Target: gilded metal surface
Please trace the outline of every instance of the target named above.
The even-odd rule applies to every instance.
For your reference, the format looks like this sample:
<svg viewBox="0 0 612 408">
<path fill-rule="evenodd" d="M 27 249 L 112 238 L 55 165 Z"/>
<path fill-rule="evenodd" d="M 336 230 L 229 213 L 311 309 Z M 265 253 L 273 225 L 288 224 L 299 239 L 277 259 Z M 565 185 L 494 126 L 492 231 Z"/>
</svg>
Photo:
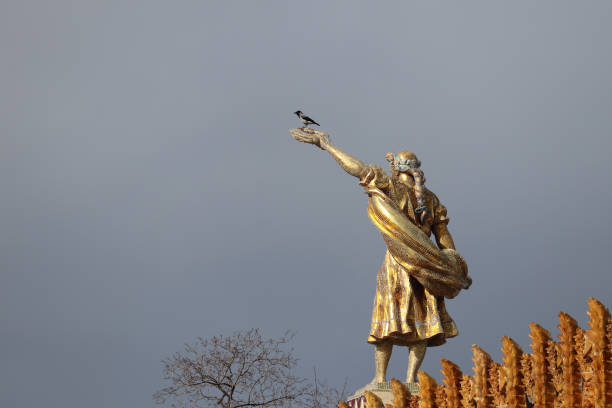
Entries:
<svg viewBox="0 0 612 408">
<path fill-rule="evenodd" d="M 372 315 L 370 335 L 367 342 L 375 343 L 388 338 L 396 345 L 405 345 L 422 340 L 427 340 L 430 347 L 444 344 L 445 338 L 457 336 L 458 332 L 456 325 L 446 310 L 443 297 L 436 297 L 428 291 L 414 278 L 409 275 L 408 271 L 397 262 L 387 250 L 383 264 L 379 270 L 377 280 L 377 288 Z"/>
<path fill-rule="evenodd" d="M 455 297 L 461 289 L 467 289 L 472 282 L 467 275 L 467 266 L 464 260 L 454 249 L 446 248 L 439 250 L 429 239 L 425 232 L 431 229 L 430 223 L 439 228 L 440 224 L 448 222 L 448 217 L 440 215 L 446 213 L 433 193 L 427 191 L 427 198 L 428 212 L 433 213 L 434 217 L 426 217 L 424 224 L 418 226 L 409 219 L 399 206 L 381 191 L 372 186 L 366 186 L 366 191 L 369 196 L 368 214 L 374 224 L 381 232 L 393 261 L 401 265 L 409 274 L 415 278 L 433 295 L 451 298 Z"/>
<path fill-rule="evenodd" d="M 438 249 L 429 237 L 433 231 L 447 233 L 446 226 L 449 222 L 446 209 L 432 192 L 425 189 L 424 199 L 427 209 L 425 218 L 421 222 L 414 210 L 417 201 L 412 187 L 385 175 L 383 171 L 375 166 L 370 166 L 362 174 L 360 181 L 369 197 L 368 213 L 373 223 L 381 232 L 387 246 L 387 251 L 377 277 L 377 287 L 368 342 L 376 343 L 388 338 L 396 345 L 408 345 L 425 339 L 429 347 L 443 344 L 446 338 L 457 336 L 458 332 L 456 325 L 446 310 L 443 297 L 454 298 L 461 289 L 467 289 L 471 282 L 467 275 L 467 264 L 452 248 Z M 376 174 L 375 178 L 367 179 L 369 173 Z"/>
<path fill-rule="evenodd" d="M 425 178 L 418 159 L 412 152 L 404 151 L 385 155 L 390 164 L 390 176 L 379 166 L 366 164 L 333 145 L 326 133 L 312 129 L 293 129 L 289 132 L 298 141 L 313 144 L 328 152 L 348 174 L 358 178 L 368 196 L 368 213 L 373 223 L 380 231 L 387 246 L 387 251 L 377 277 L 377 287 L 368 342 L 379 345 L 375 381 L 384 379 L 386 367 L 392 349 L 382 346 L 387 343 L 416 347 L 411 360 L 413 366 L 418 368 L 423 357 L 416 349 L 423 341 L 429 346 L 436 346 L 444 343 L 445 339 L 458 335 L 457 327 L 446 310 L 444 297 L 453 298 L 463 289 L 467 289 L 472 281 L 467 275 L 467 264 L 454 249 L 454 242 L 447 228 L 448 221 L 447 212 L 434 193 L 424 187 Z M 429 238 L 433 232 L 437 245 Z"/>
<path fill-rule="evenodd" d="M 491 408 L 495 407 L 522 408 L 531 406 L 548 408 L 612 407 L 612 317 L 608 309 L 598 300 L 590 298 L 588 302 L 589 330 L 581 329 L 574 318 L 564 313 L 559 313 L 559 341 L 554 341 L 546 330 L 535 323 L 531 323 L 532 354 L 524 353 L 515 341 L 507 337 L 502 337 L 503 358 L 501 364 L 495 363 L 487 353 L 477 346 L 473 345 L 474 376 L 463 375 L 456 365 L 444 359 L 441 360 L 444 385 L 439 385 L 424 372 L 419 372 L 419 383 L 418 396 L 412 395 L 410 399 L 410 407 L 452 408 L 456 407 L 473 408 Z M 394 400 L 386 399 L 396 407 L 406 407 L 407 393 L 397 387 L 400 383 L 392 379 Z M 383 384 L 372 384 L 365 388 L 375 391 L 382 389 Z M 363 408 L 363 405 L 352 405 L 353 408 Z M 357 392 L 356 397 L 362 393 L 363 389 Z"/>
</svg>

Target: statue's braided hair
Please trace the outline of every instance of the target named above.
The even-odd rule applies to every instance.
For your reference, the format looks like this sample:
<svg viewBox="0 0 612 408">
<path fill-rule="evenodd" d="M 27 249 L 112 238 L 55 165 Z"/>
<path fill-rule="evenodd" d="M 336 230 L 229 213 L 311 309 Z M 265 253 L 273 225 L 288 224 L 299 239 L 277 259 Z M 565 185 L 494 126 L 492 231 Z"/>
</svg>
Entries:
<svg viewBox="0 0 612 408">
<path fill-rule="evenodd" d="M 415 212 L 420 218 L 421 223 L 423 223 L 428 212 L 429 211 L 426 205 L 425 189 L 424 185 L 426 180 L 423 172 L 420 168 L 421 162 L 413 152 L 409 151 L 402 151 L 395 154 L 393 153 L 388 153 L 384 156 L 390 164 L 391 172 L 393 178 L 398 179 L 401 172 L 409 174 L 413 177 L 415 182 L 414 187 L 415 196 L 417 201 L 417 208 L 415 208 Z"/>
</svg>

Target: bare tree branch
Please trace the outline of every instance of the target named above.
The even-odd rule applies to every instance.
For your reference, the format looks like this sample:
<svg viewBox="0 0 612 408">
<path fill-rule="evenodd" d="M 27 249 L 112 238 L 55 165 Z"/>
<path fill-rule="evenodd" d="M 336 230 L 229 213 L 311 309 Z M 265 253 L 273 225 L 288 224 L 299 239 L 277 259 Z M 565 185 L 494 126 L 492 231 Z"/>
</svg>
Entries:
<svg viewBox="0 0 612 408">
<path fill-rule="evenodd" d="M 192 408 L 215 406 L 225 408 L 315 406 L 311 404 L 319 400 L 320 392 L 313 394 L 312 389 L 313 385 L 293 373 L 298 361 L 289 345 L 295 335 L 289 331 L 277 339 L 264 339 L 256 328 L 246 331 L 239 331 L 230 336 L 219 336 L 206 339 L 201 338 L 193 345 L 185 344 L 184 350 L 162 361 L 164 377 L 170 384 L 153 395 L 158 404 L 171 403 L 172 407 Z M 320 389 L 322 384 L 317 380 L 315 371 L 315 382 Z M 333 407 L 339 401 L 333 401 Z"/>
</svg>

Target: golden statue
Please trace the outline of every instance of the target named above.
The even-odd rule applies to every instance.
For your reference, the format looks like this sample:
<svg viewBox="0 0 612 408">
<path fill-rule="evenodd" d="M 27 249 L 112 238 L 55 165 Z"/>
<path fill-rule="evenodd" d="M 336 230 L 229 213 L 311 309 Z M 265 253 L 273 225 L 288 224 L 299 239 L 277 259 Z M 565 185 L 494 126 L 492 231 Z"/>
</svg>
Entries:
<svg viewBox="0 0 612 408">
<path fill-rule="evenodd" d="M 358 178 L 368 197 L 368 216 L 381 233 L 387 247 L 383 263 L 378 272 L 376 293 L 368 342 L 375 345 L 375 376 L 371 383 L 381 383 L 386 381 L 386 372 L 393 345 L 410 347 L 406 382 L 415 383 L 416 374 L 424 358 L 427 347 L 438 346 L 459 333 L 456 326 L 446 309 L 444 298 L 454 298 L 461 289 L 467 289 L 472 282 L 467 273 L 467 264 L 456 251 L 452 237 L 447 228 L 448 221 L 447 211 L 434 193 L 424 187 L 425 180 L 420 161 L 415 154 L 408 150 L 384 155 L 390 165 L 390 176 L 379 166 L 366 164 L 333 145 L 326 133 L 308 128 L 302 128 L 289 131 L 296 140 L 316 145 L 330 154 L 348 174 Z M 437 247 L 429 238 L 433 232 Z"/>
</svg>

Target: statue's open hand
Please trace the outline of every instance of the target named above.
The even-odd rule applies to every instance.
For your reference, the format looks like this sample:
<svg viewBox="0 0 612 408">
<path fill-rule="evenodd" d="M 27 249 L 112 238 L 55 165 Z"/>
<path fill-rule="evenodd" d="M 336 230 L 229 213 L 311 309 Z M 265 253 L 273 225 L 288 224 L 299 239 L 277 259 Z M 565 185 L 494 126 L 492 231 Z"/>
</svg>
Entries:
<svg viewBox="0 0 612 408">
<path fill-rule="evenodd" d="M 290 133 L 295 140 L 306 143 L 313 144 L 319 147 L 324 150 L 330 143 L 329 135 L 324 132 L 309 128 L 303 128 L 299 129 L 291 129 Z"/>
</svg>

